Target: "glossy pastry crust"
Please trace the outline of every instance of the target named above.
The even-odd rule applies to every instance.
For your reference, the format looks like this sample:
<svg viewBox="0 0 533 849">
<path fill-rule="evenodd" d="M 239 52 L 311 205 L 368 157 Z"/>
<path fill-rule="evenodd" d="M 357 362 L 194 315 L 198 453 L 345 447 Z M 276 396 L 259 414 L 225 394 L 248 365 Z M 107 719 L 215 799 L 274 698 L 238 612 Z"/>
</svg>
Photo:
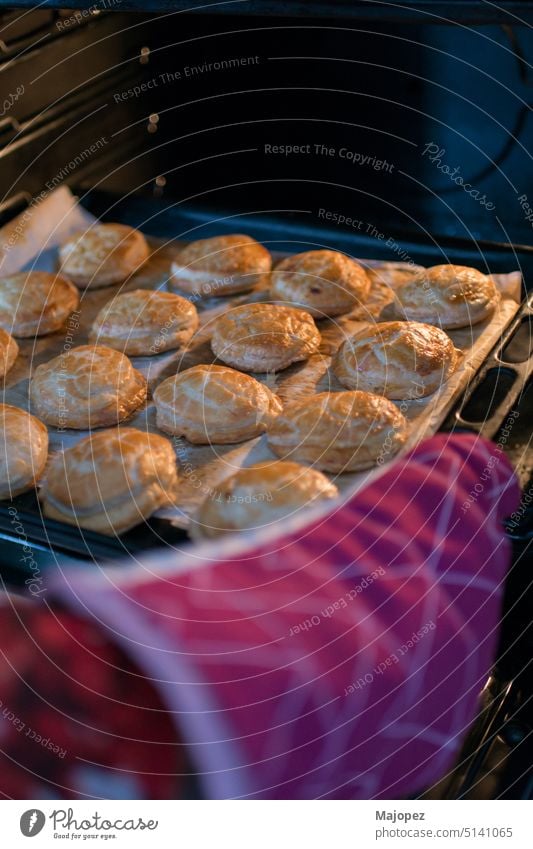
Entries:
<svg viewBox="0 0 533 849">
<path fill-rule="evenodd" d="M 0 499 L 7 499 L 33 488 L 44 470 L 48 454 L 48 433 L 44 424 L 35 417 L 23 410 L 9 405 L 0 404 Z"/>
<path fill-rule="evenodd" d="M 181 348 L 189 342 L 198 327 L 198 316 L 195 306 L 183 297 L 168 292 L 141 289 L 119 294 L 104 306 L 97 316 L 93 324 L 89 340 L 100 345 L 105 345 L 131 356 L 151 356 L 168 350 Z"/>
<path fill-rule="evenodd" d="M 229 295 L 248 291 L 260 282 L 264 274 L 270 273 L 272 262 L 271 255 L 265 247 L 249 236 L 238 234 L 234 234 L 195 241 L 183 248 L 171 266 L 172 276 L 169 282 L 172 287 L 184 292 L 206 297 Z"/>
<path fill-rule="evenodd" d="M 150 252 L 145 237 L 137 230 L 122 224 L 95 224 L 87 230 L 76 233 L 60 247 L 59 254 L 62 273 L 78 287 L 94 289 L 122 283 L 140 268 L 147 260 Z"/>
<path fill-rule="evenodd" d="M 147 382 L 143 375 L 133 367 L 129 359 L 122 354 L 108 347 L 87 345 L 77 347 L 36 368 L 30 384 L 30 399 L 33 412 L 49 425 L 60 428 L 86 429 L 98 427 L 108 427 L 126 419 L 145 402 L 147 394 Z"/>
<path fill-rule="evenodd" d="M 371 283 L 371 287 L 387 287 L 387 289 L 395 289 L 404 284 L 411 281 L 418 274 L 426 270 L 421 266 L 409 263 L 388 263 L 386 264 L 367 267 L 366 271 Z"/>
<path fill-rule="evenodd" d="M 370 279 L 362 266 L 351 258 L 339 252 L 330 250 L 314 250 L 288 257 L 279 263 L 272 272 L 272 298 L 290 302 L 304 309 L 317 318 L 340 315 L 349 312 L 367 299 L 370 288 Z"/>
<path fill-rule="evenodd" d="M 391 401 L 377 395 L 359 391 L 347 391 L 335 393 L 321 393 L 286 407 L 283 413 L 279 416 L 268 434 L 268 444 L 277 456 L 312 465 L 325 471 L 337 472 L 361 471 L 390 460 L 407 439 L 407 423 L 403 415 Z"/>
<path fill-rule="evenodd" d="M 413 400 L 432 394 L 456 371 L 460 356 L 447 334 L 435 326 L 414 322 L 393 321 L 369 325 L 361 329 L 342 344 L 333 363 L 333 372 L 343 386 L 349 389 L 356 389 L 381 395 L 394 400 Z"/>
<path fill-rule="evenodd" d="M 500 300 L 500 295 L 492 279 L 488 276 L 473 268 L 454 265 L 438 265 L 425 270 L 397 290 L 396 297 L 393 307 L 394 318 L 412 320 L 437 325 L 444 329 L 456 329 L 474 325 L 491 316 Z"/>
<path fill-rule="evenodd" d="M 230 310 L 214 321 L 211 345 L 214 354 L 221 360 L 228 365 L 244 371 L 261 373 L 283 370 L 293 363 L 305 360 L 318 351 L 320 345 L 321 337 L 311 316 L 303 310 L 271 304 L 247 304 Z"/>
<path fill-rule="evenodd" d="M 202 504 L 191 525 L 190 534 L 194 539 L 212 538 L 226 533 L 260 528 L 270 525 L 322 500 L 335 498 L 338 494 L 337 488 L 320 472 L 293 462 L 273 461 L 256 464 L 241 470 L 227 479 L 219 486 L 215 497 L 210 497 Z"/>
<path fill-rule="evenodd" d="M 154 401 L 157 413 L 157 426 L 165 432 L 175 435 L 184 436 L 191 442 L 197 444 L 219 444 L 236 443 L 258 436 L 270 427 L 282 408 L 280 400 L 265 386 L 250 376 L 228 368 L 218 366 L 198 365 L 167 379 L 160 384 L 154 393 Z"/>
<path fill-rule="evenodd" d="M 17 337 L 29 337 L 40 336 L 52 333 L 60 329 L 68 317 L 79 306 L 79 295 L 75 286 L 68 280 L 61 276 L 44 272 L 36 271 L 32 272 L 23 272 L 0 278 L 0 326 Z"/>
<path fill-rule="evenodd" d="M 45 515 L 51 518 L 108 535 L 120 534 L 140 523 L 161 507 L 174 502 L 178 481 L 175 456 L 171 443 L 162 436 L 127 427 L 99 432 L 83 439 L 51 460 L 40 493 Z"/>
<path fill-rule="evenodd" d="M 18 345 L 8 332 L 0 328 L 0 377 L 4 377 L 10 370 L 14 364 L 18 355 L 19 349 Z"/>
</svg>

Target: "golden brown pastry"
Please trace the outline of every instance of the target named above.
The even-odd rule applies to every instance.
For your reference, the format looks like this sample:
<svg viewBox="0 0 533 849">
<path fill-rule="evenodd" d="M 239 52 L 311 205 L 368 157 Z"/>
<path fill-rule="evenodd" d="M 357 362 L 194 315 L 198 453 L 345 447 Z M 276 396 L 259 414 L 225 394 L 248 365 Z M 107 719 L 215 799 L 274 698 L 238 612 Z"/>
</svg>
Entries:
<svg viewBox="0 0 533 849">
<path fill-rule="evenodd" d="M 281 402 L 269 389 L 250 376 L 228 368 L 218 366 L 198 365 L 165 380 L 158 386 L 153 396 L 157 412 L 157 426 L 165 432 L 175 435 L 184 436 L 191 442 L 197 444 L 217 444 L 236 443 L 259 436 L 271 425 L 282 408 Z"/>
<path fill-rule="evenodd" d="M 199 240 L 191 243 L 181 250 L 171 267 L 172 275 L 169 282 L 172 287 L 184 292 L 206 297 L 228 295 L 248 291 L 261 281 L 262 277 L 270 272 L 272 262 L 270 253 L 265 247 L 250 237 L 242 234 L 236 234 Z"/>
<path fill-rule="evenodd" d="M 319 349 L 321 337 L 311 316 L 302 310 L 271 304 L 247 304 L 234 308 L 214 321 L 211 345 L 213 351 L 218 358 L 229 365 L 244 371 L 261 373 L 285 369 L 293 363 L 304 360 Z"/>
<path fill-rule="evenodd" d="M 94 321 L 90 336 L 90 341 L 113 348 L 131 356 L 148 356 L 183 347 L 190 341 L 198 326 L 198 316 L 195 306 L 183 297 L 167 292 L 140 289 L 118 295 L 103 307 Z"/>
<path fill-rule="evenodd" d="M 85 438 L 52 459 L 48 469 L 39 495 L 46 516 L 72 525 L 110 535 L 123 533 L 146 519 L 161 507 L 174 503 L 178 480 L 175 456 L 171 443 L 162 436 L 128 427 L 102 431 Z"/>
<path fill-rule="evenodd" d="M 48 454 L 48 433 L 44 424 L 35 417 L 23 410 L 12 406 L 0 404 L 0 499 L 7 499 L 33 488 L 45 467 Z"/>
<path fill-rule="evenodd" d="M 30 399 L 33 411 L 49 425 L 61 428 L 85 429 L 111 426 L 127 418 L 145 402 L 147 394 L 147 383 L 143 375 L 134 368 L 126 356 L 108 347 L 87 345 L 74 348 L 37 367 L 30 383 Z"/>
<path fill-rule="evenodd" d="M 394 290 L 400 286 L 412 280 L 414 276 L 424 271 L 424 267 L 411 263 L 388 263 L 367 268 L 366 271 L 371 283 L 371 287 L 390 290 Z"/>
<path fill-rule="evenodd" d="M 270 525 L 322 500 L 335 498 L 338 494 L 337 488 L 319 471 L 305 467 L 293 462 L 274 461 L 259 463 L 238 472 L 224 481 L 219 487 L 215 497 L 210 497 L 202 504 L 191 525 L 190 534 L 195 539 L 212 538 L 228 532 L 255 529 Z"/>
<path fill-rule="evenodd" d="M 366 300 L 370 289 L 370 280 L 364 268 L 345 254 L 331 250 L 313 250 L 289 257 L 280 262 L 272 272 L 272 298 L 288 301 L 306 310 L 314 317 L 321 318 L 347 313 Z"/>
<path fill-rule="evenodd" d="M 322 470 L 332 472 L 360 471 L 382 463 L 391 458 L 405 442 L 407 435 L 407 423 L 403 415 L 391 401 L 376 395 L 359 391 L 347 391 L 335 393 L 321 393 L 286 407 L 268 433 L 268 444 L 277 456 L 313 465 Z"/>
<path fill-rule="evenodd" d="M 501 297 L 491 278 L 475 269 L 456 265 L 438 265 L 423 271 L 397 290 L 393 310 L 395 318 L 419 321 L 440 326 L 444 329 L 452 329 L 465 327 L 477 324 L 492 314 Z"/>
<path fill-rule="evenodd" d="M 14 364 L 18 355 L 19 349 L 18 345 L 12 337 L 4 330 L 0 328 L 0 378 L 3 378 L 7 374 Z"/>
<path fill-rule="evenodd" d="M 60 329 L 68 317 L 79 306 L 79 295 L 75 286 L 68 280 L 58 275 L 35 271 L 18 273 L 0 278 L 0 327 L 19 337 L 29 337 L 40 336 L 52 333 Z"/>
<path fill-rule="evenodd" d="M 413 400 L 432 394 L 456 371 L 460 355 L 450 338 L 440 329 L 431 325 L 414 322 L 392 321 L 365 326 L 342 344 L 333 363 L 333 371 L 341 384 L 347 388 L 371 392 L 396 400 Z"/>
<path fill-rule="evenodd" d="M 59 254 L 62 272 L 80 288 L 89 288 L 94 289 L 122 283 L 139 269 L 147 260 L 150 252 L 145 237 L 137 230 L 122 224 L 111 223 L 93 225 L 88 230 L 76 233 L 60 247 Z"/>
</svg>

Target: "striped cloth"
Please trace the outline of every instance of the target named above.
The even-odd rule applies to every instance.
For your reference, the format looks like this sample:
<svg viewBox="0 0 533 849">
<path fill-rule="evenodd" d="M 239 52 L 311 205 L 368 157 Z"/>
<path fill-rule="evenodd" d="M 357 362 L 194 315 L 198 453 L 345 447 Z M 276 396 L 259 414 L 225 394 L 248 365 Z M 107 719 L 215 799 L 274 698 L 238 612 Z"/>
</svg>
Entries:
<svg viewBox="0 0 533 849">
<path fill-rule="evenodd" d="M 502 530 L 502 519 L 513 511 L 519 496 L 516 478 L 498 446 L 473 437 L 440 435 L 423 443 L 337 510 L 291 527 L 282 537 L 271 532 L 253 538 L 253 545 L 234 540 L 149 559 L 135 568 L 67 572 L 56 580 L 55 597 L 81 617 L 88 618 L 140 668 L 167 709 L 201 779 L 204 795 L 215 798 L 399 798 L 435 783 L 451 765 L 476 711 L 477 697 L 488 676 L 497 644 L 503 583 L 511 552 Z"/>
</svg>

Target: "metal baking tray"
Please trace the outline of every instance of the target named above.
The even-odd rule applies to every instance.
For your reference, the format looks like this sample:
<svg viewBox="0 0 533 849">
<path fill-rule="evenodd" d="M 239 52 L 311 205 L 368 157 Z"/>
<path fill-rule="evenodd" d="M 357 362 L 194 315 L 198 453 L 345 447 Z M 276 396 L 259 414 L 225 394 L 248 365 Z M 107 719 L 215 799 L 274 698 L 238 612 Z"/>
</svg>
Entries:
<svg viewBox="0 0 533 849">
<path fill-rule="evenodd" d="M 35 570 L 35 562 L 45 570 L 57 562 L 73 558 L 80 564 L 132 558 L 143 552 L 163 546 L 182 546 L 188 539 L 186 532 L 165 520 L 155 518 L 117 539 L 82 530 L 66 524 L 43 518 L 35 492 L 30 492 L 18 497 L 12 502 L 0 503 L 0 538 L 3 543 L 0 558 L 0 573 L 7 582 L 20 584 L 30 580 Z M 532 347 L 523 329 L 532 319 L 533 306 L 530 299 L 525 301 L 496 348 L 489 356 L 454 411 L 442 426 L 444 430 L 459 429 L 476 430 L 490 437 L 496 433 L 511 409 L 518 404 L 523 394 L 523 384 L 529 380 L 533 367 Z M 166 227 L 174 232 L 183 232 L 188 229 L 183 220 L 178 227 L 174 212 L 168 217 L 163 206 L 155 207 L 159 214 L 147 215 L 147 206 L 134 199 L 127 215 L 123 206 L 119 205 L 112 211 L 112 218 L 135 224 L 135 212 L 143 210 L 143 219 L 155 222 L 156 236 L 164 235 Z M 263 220 L 253 223 L 247 218 L 246 231 L 258 238 L 268 238 L 268 224 Z M 504 395 L 500 397 L 502 381 L 494 388 L 494 370 L 517 375 L 505 388 Z M 309 237 L 309 233 L 299 232 L 298 224 L 284 227 L 288 240 Z M 455 258 L 450 250 L 450 261 L 468 262 L 461 245 Z M 190 212 L 193 221 L 197 222 L 202 213 L 196 210 Z M 338 236 L 336 232 L 329 241 L 337 248 Z M 361 250 L 361 246 L 354 246 L 352 239 L 351 254 Z M 31 557 L 24 557 L 24 546 L 31 550 Z M 424 260 L 425 247 L 420 245 L 419 253 Z M 97 202 L 92 211 L 99 213 Z M 278 235 L 274 226 L 272 239 Z M 234 218 L 231 225 L 238 228 Z M 324 232 L 319 237 L 324 241 Z"/>
</svg>

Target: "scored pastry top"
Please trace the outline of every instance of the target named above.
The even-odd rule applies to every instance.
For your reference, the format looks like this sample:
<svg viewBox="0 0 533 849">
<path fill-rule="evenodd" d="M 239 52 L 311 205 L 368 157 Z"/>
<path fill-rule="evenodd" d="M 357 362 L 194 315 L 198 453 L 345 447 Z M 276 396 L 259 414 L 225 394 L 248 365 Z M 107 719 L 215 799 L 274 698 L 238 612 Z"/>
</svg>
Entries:
<svg viewBox="0 0 533 849">
<path fill-rule="evenodd" d="M 455 372 L 460 356 L 449 336 L 438 327 L 417 322 L 400 321 L 371 324 L 362 328 L 343 343 L 333 362 L 333 372 L 344 387 L 380 394 L 391 399 L 415 399 L 431 394 Z"/>
<path fill-rule="evenodd" d="M 311 316 L 303 310 L 274 304 L 244 304 L 232 309 L 214 321 L 211 345 L 216 356 L 229 365 L 246 371 L 261 372 L 283 369 L 295 362 L 305 360 L 319 349 L 321 337 Z"/>
</svg>

